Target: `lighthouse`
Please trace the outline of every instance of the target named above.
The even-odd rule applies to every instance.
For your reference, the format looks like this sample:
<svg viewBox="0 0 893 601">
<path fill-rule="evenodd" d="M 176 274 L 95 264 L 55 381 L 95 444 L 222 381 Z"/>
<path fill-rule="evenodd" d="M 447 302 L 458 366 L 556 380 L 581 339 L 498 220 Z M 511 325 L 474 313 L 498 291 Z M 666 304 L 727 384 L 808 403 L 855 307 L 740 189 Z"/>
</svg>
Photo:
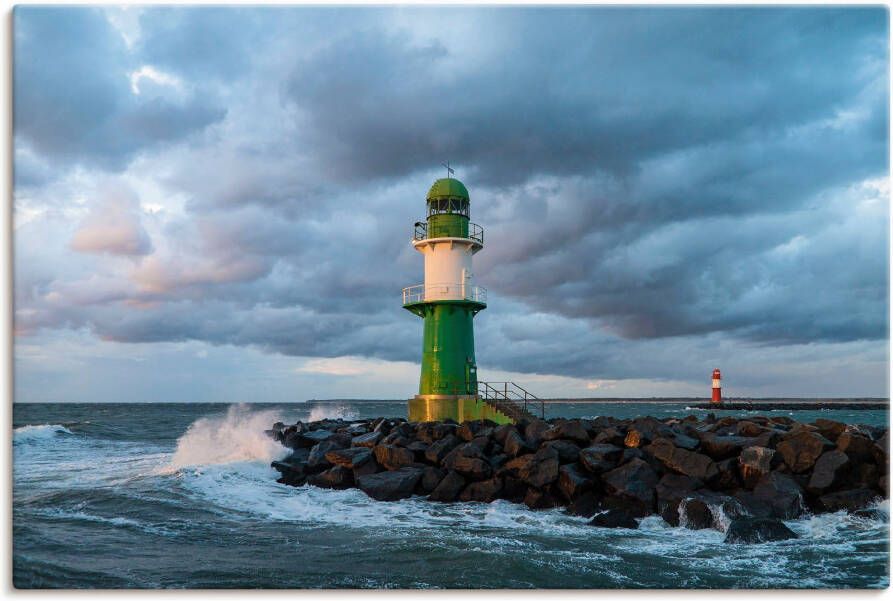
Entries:
<svg viewBox="0 0 893 601">
<path fill-rule="evenodd" d="M 713 370 L 712 379 L 712 393 L 711 402 L 713 403 L 720 404 L 722 401 L 721 390 L 721 374 L 719 368 Z"/>
<path fill-rule="evenodd" d="M 488 418 L 499 423 L 512 422 L 496 405 L 479 395 L 473 326 L 474 317 L 486 307 L 486 290 L 475 284 L 472 266 L 472 258 L 484 246 L 483 229 L 470 221 L 470 199 L 468 191 L 462 182 L 450 176 L 453 171 L 448 168 L 447 177 L 435 181 L 426 197 L 426 221 L 415 223 L 411 244 L 424 258 L 424 284 L 403 288 L 403 307 L 424 320 L 420 384 L 418 394 L 408 402 L 409 421 L 431 421 L 451 418 L 458 422 Z"/>
</svg>

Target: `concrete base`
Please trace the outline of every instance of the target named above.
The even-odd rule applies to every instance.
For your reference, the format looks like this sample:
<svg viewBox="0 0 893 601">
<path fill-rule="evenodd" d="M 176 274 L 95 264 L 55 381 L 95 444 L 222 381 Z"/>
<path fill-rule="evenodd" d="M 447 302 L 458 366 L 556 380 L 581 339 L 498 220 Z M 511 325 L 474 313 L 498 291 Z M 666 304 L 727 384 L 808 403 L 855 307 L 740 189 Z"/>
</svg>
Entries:
<svg viewBox="0 0 893 601">
<path fill-rule="evenodd" d="M 408 420 L 413 422 L 440 421 L 449 418 L 459 423 L 472 420 L 489 419 L 497 423 L 513 423 L 511 419 L 474 395 L 463 396 L 457 395 L 417 395 L 408 401 Z"/>
</svg>

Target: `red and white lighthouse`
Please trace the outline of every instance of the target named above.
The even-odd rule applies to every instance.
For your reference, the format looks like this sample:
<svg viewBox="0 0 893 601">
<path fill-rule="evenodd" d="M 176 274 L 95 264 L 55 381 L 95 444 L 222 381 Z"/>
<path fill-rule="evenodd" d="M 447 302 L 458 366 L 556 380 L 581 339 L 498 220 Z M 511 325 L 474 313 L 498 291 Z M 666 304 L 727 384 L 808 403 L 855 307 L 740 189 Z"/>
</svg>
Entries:
<svg viewBox="0 0 893 601">
<path fill-rule="evenodd" d="M 712 394 L 711 403 L 722 403 L 721 388 L 721 374 L 719 368 L 713 370 L 712 379 Z"/>
</svg>

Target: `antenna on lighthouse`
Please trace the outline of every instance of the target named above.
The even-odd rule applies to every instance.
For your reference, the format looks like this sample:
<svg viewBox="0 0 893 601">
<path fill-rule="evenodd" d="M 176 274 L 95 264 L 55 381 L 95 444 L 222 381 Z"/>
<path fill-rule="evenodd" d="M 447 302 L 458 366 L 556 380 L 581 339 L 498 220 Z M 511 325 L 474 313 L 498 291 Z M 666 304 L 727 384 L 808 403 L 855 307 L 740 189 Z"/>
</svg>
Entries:
<svg viewBox="0 0 893 601">
<path fill-rule="evenodd" d="M 443 166 L 446 167 L 447 171 L 447 178 L 448 180 L 453 173 L 454 175 L 454 170 L 450 167 L 449 162 L 448 160 L 446 163 L 442 163 Z"/>
</svg>

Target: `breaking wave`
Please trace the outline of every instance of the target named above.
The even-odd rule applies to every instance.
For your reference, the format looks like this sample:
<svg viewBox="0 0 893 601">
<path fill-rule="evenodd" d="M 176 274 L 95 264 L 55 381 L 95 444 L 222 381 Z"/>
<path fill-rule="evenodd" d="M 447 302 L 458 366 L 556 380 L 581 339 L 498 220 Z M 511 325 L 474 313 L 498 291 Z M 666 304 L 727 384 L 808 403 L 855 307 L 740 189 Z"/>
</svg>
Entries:
<svg viewBox="0 0 893 601">
<path fill-rule="evenodd" d="M 32 443 L 51 440 L 55 438 L 59 435 L 74 435 L 71 431 L 63 425 L 55 424 L 45 424 L 41 425 L 28 425 L 15 428 L 13 439 L 15 444 L 28 443 Z"/>
</svg>

